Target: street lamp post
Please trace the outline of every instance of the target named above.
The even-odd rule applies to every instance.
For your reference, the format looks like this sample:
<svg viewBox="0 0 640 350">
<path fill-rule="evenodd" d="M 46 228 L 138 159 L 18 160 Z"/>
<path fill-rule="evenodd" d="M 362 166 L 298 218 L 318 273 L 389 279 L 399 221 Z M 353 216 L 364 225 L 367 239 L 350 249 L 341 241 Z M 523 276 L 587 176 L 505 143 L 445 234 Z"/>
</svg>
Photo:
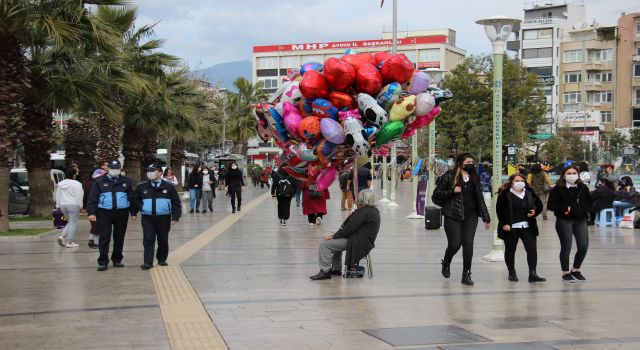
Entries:
<svg viewBox="0 0 640 350">
<path fill-rule="evenodd" d="M 391 174 L 390 191 L 388 206 L 391 207 L 397 207 L 398 205 L 395 200 L 396 183 L 397 163 L 397 142 L 393 140 L 391 150 Z M 392 54 L 396 55 L 397 51 L 397 0 L 393 0 L 393 19 L 392 50 Z M 384 180 L 386 182 L 386 174 Z"/>
<path fill-rule="evenodd" d="M 492 44 L 493 52 L 493 158 L 492 192 L 494 192 L 501 186 L 502 168 L 502 92 L 503 62 L 507 40 L 511 33 L 514 25 L 522 22 L 518 19 L 513 19 L 502 16 L 495 16 L 487 19 L 476 20 L 476 23 L 484 26 L 485 32 Z M 496 229 L 494 232 L 492 252 L 482 258 L 485 260 L 492 261 L 504 261 L 504 251 L 503 242 L 497 238 L 497 219 L 496 208 L 497 196 L 492 193 L 492 216 L 491 220 Z"/>
</svg>

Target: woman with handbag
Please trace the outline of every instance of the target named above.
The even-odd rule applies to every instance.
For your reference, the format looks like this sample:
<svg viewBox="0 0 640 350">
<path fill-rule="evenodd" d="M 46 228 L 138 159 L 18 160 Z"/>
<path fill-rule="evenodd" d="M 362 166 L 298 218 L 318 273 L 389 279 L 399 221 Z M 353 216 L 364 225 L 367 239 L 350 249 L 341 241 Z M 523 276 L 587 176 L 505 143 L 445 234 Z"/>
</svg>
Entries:
<svg viewBox="0 0 640 350">
<path fill-rule="evenodd" d="M 551 181 L 550 177 L 542 168 L 541 164 L 534 164 L 531 169 L 530 173 L 527 177 L 527 182 L 529 186 L 535 193 L 542 202 L 543 204 L 542 214 L 543 220 L 547 220 L 547 206 L 548 194 L 551 189 Z"/>
<path fill-rule="evenodd" d="M 80 246 L 75 241 L 75 237 L 77 229 L 80 213 L 83 207 L 84 190 L 82 184 L 76 180 L 77 170 L 71 167 L 67 172 L 66 179 L 58 183 L 55 193 L 55 201 L 56 207 L 61 209 L 68 221 L 62 232 L 62 235 L 58 237 L 58 245 L 68 248 L 75 248 Z"/>
<path fill-rule="evenodd" d="M 326 201 L 331 198 L 329 192 L 327 189 L 320 191 L 316 191 L 310 187 L 308 181 L 301 182 L 301 188 L 303 192 L 303 214 L 307 215 L 310 226 L 321 224 L 323 216 L 327 214 Z"/>
<path fill-rule="evenodd" d="M 496 207 L 496 211 L 498 219 L 498 237 L 504 241 L 505 245 L 504 259 L 508 269 L 508 281 L 518 282 L 514 261 L 518 241 L 521 239 L 527 253 L 527 260 L 529 271 L 529 276 L 528 280 L 530 283 L 545 282 L 545 279 L 537 275 L 536 271 L 537 259 L 537 253 L 536 238 L 539 234 L 536 218 L 542 211 L 542 202 L 531 188 L 527 187 L 524 175 L 518 173 L 510 176 L 499 190 Z"/>
</svg>

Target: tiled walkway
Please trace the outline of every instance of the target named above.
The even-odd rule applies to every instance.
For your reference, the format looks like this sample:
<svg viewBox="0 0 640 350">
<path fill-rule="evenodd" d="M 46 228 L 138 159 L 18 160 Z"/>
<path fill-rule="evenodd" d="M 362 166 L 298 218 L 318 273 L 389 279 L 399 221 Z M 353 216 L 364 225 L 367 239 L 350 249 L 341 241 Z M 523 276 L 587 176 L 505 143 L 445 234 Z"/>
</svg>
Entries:
<svg viewBox="0 0 640 350">
<path fill-rule="evenodd" d="M 422 220 L 407 220 L 410 183 L 401 183 L 398 208 L 381 207 L 383 223 L 372 257 L 375 274 L 374 279 L 335 279 L 313 282 L 307 277 L 317 272 L 317 247 L 323 236 L 337 229 L 346 214 L 339 212 L 338 192 L 333 190 L 329 213 L 320 227 L 310 227 L 292 203 L 292 218 L 286 228 L 279 225 L 275 215 L 275 201 L 268 197 L 252 210 L 244 205 L 241 219 L 222 232 L 215 232 L 231 214 L 228 203 L 218 196 L 215 214 L 187 215 L 171 232 L 171 250 L 191 241 L 189 252 L 171 254 L 169 262 L 187 260 L 162 272 L 160 266 L 148 272 L 138 269 L 143 257 L 140 225 L 131 225 L 125 245 L 125 268 L 100 273 L 95 270 L 97 253 L 85 245 L 75 250 L 57 247 L 54 234 L 37 241 L 0 242 L 0 349 L 145 349 L 194 348 L 202 334 L 188 327 L 183 334 L 192 334 L 191 344 L 171 342 L 166 330 L 173 319 L 164 320 L 152 275 L 184 272 L 189 282 L 230 349 L 640 349 L 640 301 L 640 266 L 639 231 L 608 228 L 590 229 L 590 249 L 582 270 L 589 281 L 578 285 L 564 285 L 559 281 L 558 244 L 552 221 L 541 221 L 538 272 L 550 281 L 532 286 L 526 282 L 526 262 L 523 248 L 519 249 L 516 262 L 521 282 L 507 282 L 504 263 L 487 263 L 480 259 L 491 247 L 490 233 L 478 229 L 473 271 L 474 288 L 460 285 L 461 261 L 460 252 L 452 265 L 452 279 L 446 280 L 439 275 L 439 262 L 446 242 L 443 231 L 424 231 Z M 250 188 L 245 193 L 247 204 L 267 191 Z"/>
</svg>

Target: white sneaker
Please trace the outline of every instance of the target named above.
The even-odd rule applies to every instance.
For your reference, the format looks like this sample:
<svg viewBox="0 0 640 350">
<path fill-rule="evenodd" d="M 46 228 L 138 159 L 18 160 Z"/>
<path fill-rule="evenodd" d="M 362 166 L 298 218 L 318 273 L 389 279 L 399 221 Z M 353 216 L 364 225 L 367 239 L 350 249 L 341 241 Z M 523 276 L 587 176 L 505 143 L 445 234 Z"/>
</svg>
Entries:
<svg viewBox="0 0 640 350">
<path fill-rule="evenodd" d="M 68 248 L 74 248 L 79 247 L 79 244 L 73 242 L 70 242 L 66 243 L 65 247 Z"/>
<path fill-rule="evenodd" d="M 316 223 L 317 225 L 321 225 L 322 221 L 322 218 L 321 217 L 317 217 L 316 219 Z"/>
<path fill-rule="evenodd" d="M 316 224 L 314 223 L 309 223 L 310 226 L 314 226 Z"/>
<path fill-rule="evenodd" d="M 57 243 L 58 241 L 59 246 L 65 247 L 66 244 L 65 239 L 63 235 L 62 235 L 57 238 Z"/>
<path fill-rule="evenodd" d="M 287 226 L 286 220 L 282 220 L 282 224 L 283 226 Z"/>
</svg>

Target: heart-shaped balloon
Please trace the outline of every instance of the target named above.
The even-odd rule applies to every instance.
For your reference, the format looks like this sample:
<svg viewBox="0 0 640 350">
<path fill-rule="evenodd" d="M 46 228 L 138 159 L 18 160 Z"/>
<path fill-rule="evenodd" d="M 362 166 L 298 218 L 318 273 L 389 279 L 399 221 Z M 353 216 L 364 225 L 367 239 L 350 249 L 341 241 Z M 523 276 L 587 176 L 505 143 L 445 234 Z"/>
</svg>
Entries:
<svg viewBox="0 0 640 350">
<path fill-rule="evenodd" d="M 369 63 L 364 63 L 358 68 L 356 75 L 356 84 L 355 84 L 357 92 L 366 93 L 375 96 L 379 92 L 382 87 L 382 77 L 379 71 L 373 64 Z"/>
<path fill-rule="evenodd" d="M 430 84 L 431 80 L 430 76 L 426 73 L 421 71 L 415 71 L 409 83 L 408 88 L 409 92 L 413 95 L 417 95 L 427 90 Z"/>
<path fill-rule="evenodd" d="M 388 143 L 399 137 L 403 133 L 405 125 L 402 121 L 391 121 L 383 126 L 379 131 L 376 136 L 376 144 L 380 145 Z"/>
<path fill-rule="evenodd" d="M 301 66 L 300 70 L 300 74 L 304 77 L 305 73 L 312 70 L 315 71 L 322 72 L 323 70 L 323 66 L 321 63 L 317 62 L 306 62 Z"/>
<path fill-rule="evenodd" d="M 367 63 L 371 64 L 375 64 L 375 59 L 371 53 L 360 53 L 358 54 L 351 54 L 343 56 L 341 60 L 351 65 L 355 69 L 356 73 L 362 65 Z"/>
<path fill-rule="evenodd" d="M 324 77 L 323 74 L 314 70 L 310 70 L 304 74 L 303 79 L 300 83 L 300 90 L 305 98 L 311 99 L 322 98 L 327 98 L 329 93 L 328 86 Z"/>
<path fill-rule="evenodd" d="M 416 108 L 415 113 L 417 116 L 421 116 L 427 114 L 432 111 L 435 106 L 435 100 L 433 96 L 430 92 L 422 92 L 416 96 Z"/>
<path fill-rule="evenodd" d="M 403 97 L 396 101 L 393 105 L 390 111 L 389 115 L 389 119 L 392 121 L 403 120 L 409 116 L 409 115 L 413 114 L 415 110 L 415 106 L 416 96 L 412 95 L 408 95 L 410 96 Z"/>
<path fill-rule="evenodd" d="M 414 69 L 413 63 L 403 54 L 396 54 L 384 60 L 380 66 L 380 70 L 383 80 L 387 84 L 392 82 L 396 82 L 403 84 L 409 81 L 413 75 Z"/>
<path fill-rule="evenodd" d="M 312 113 L 320 118 L 331 118 L 337 121 L 338 117 L 338 109 L 331 104 L 328 100 L 322 99 L 315 99 L 312 103 Z"/>
<path fill-rule="evenodd" d="M 300 124 L 303 118 L 297 108 L 292 104 L 288 102 L 283 102 L 283 116 L 285 125 L 287 129 L 292 136 L 299 136 L 298 132 Z"/>
<path fill-rule="evenodd" d="M 316 191 L 323 191 L 329 187 L 335 180 L 337 176 L 337 172 L 335 168 L 330 166 L 321 170 L 316 179 Z"/>
<path fill-rule="evenodd" d="M 325 139 L 334 144 L 341 144 L 344 142 L 345 138 L 342 126 L 336 121 L 332 119 L 328 118 L 323 118 L 320 122 L 321 133 Z"/>
<path fill-rule="evenodd" d="M 328 99 L 331 104 L 340 110 L 342 110 L 346 108 L 351 109 L 354 107 L 354 100 L 349 94 L 335 91 L 330 93 Z"/>
<path fill-rule="evenodd" d="M 377 67 L 385 60 L 392 56 L 392 54 L 388 52 L 384 51 L 380 52 L 378 52 L 374 54 L 375 66 Z"/>
<path fill-rule="evenodd" d="M 346 62 L 334 57 L 330 57 L 325 61 L 324 70 L 325 78 L 330 87 L 337 91 L 345 91 L 352 86 L 356 76 L 356 72 L 353 66 Z"/>
</svg>

